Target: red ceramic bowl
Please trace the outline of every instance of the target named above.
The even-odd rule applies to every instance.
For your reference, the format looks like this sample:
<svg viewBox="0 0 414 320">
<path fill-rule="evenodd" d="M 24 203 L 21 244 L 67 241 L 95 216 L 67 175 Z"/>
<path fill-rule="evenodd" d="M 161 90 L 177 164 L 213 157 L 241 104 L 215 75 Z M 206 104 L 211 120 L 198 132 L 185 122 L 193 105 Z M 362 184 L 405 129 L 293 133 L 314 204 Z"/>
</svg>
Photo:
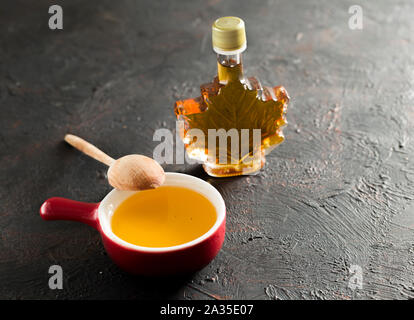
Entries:
<svg viewBox="0 0 414 320">
<path fill-rule="evenodd" d="M 143 247 L 131 244 L 117 237 L 111 230 L 111 217 L 119 204 L 136 192 L 130 191 L 121 191 L 114 189 L 99 203 L 85 203 L 62 198 L 51 198 L 44 202 L 40 209 L 40 216 L 46 220 L 72 220 L 85 223 L 95 228 L 100 232 L 104 246 L 108 254 L 116 264 L 129 273 L 145 275 L 162 275 L 193 272 L 207 265 L 218 253 L 224 240 L 225 232 L 225 223 L 226 213 L 224 200 L 216 189 L 208 183 L 195 177 L 178 173 L 166 173 L 166 179 L 164 185 L 185 187 L 193 190 L 207 197 L 216 209 L 217 219 L 212 228 L 206 233 L 198 238 L 187 243 L 175 246 L 158 248 Z"/>
</svg>

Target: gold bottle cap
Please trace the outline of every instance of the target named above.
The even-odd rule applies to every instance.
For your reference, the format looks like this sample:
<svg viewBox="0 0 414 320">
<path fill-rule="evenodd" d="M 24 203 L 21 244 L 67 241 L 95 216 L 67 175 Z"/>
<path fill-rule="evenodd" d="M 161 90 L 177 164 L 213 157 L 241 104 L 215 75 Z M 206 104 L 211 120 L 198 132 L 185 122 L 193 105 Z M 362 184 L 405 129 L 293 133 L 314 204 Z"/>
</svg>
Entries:
<svg viewBox="0 0 414 320">
<path fill-rule="evenodd" d="M 246 49 L 246 40 L 245 25 L 243 20 L 237 17 L 230 16 L 218 18 L 213 24 L 212 29 L 212 39 L 213 47 L 214 51 L 220 54 L 234 54 L 242 52 Z"/>
</svg>

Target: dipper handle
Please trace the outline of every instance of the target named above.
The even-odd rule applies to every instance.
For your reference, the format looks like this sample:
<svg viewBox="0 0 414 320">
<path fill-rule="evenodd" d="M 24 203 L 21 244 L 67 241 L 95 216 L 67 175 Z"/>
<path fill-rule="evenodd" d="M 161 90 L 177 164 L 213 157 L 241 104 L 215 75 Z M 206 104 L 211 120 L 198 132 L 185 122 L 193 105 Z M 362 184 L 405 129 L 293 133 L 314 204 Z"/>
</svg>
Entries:
<svg viewBox="0 0 414 320">
<path fill-rule="evenodd" d="M 70 134 L 66 134 L 64 138 L 65 141 L 80 151 L 93 158 L 107 165 L 107 166 L 111 166 L 111 165 L 115 160 L 106 154 L 95 146 L 81 138 L 77 136 Z"/>
</svg>

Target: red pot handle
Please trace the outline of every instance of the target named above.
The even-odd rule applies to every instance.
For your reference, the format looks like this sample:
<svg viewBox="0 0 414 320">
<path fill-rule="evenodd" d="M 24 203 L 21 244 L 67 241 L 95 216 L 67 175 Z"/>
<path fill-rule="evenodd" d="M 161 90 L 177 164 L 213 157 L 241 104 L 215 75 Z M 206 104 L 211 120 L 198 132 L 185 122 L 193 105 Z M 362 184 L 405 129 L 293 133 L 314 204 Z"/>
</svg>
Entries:
<svg viewBox="0 0 414 320">
<path fill-rule="evenodd" d="M 58 197 L 54 197 L 45 201 L 42 205 L 40 209 L 40 215 L 43 219 L 48 220 L 69 220 L 81 222 L 85 223 L 97 229 L 98 227 L 98 220 L 97 215 L 99 203 L 86 203 Z"/>
</svg>

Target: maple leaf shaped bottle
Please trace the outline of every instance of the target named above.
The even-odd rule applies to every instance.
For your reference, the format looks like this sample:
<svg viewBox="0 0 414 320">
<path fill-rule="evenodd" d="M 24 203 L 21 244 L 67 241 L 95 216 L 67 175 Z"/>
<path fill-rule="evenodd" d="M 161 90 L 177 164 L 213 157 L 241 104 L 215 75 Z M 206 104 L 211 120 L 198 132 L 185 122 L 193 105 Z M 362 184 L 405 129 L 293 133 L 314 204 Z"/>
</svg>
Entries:
<svg viewBox="0 0 414 320">
<path fill-rule="evenodd" d="M 217 55 L 218 76 L 211 83 L 200 85 L 201 93 L 200 97 L 176 101 L 174 109 L 177 118 L 180 122 L 180 134 L 189 157 L 203 163 L 204 170 L 211 176 L 223 177 L 258 173 L 265 163 L 265 156 L 285 139 L 281 129 L 287 123 L 285 117 L 286 110 L 289 99 L 288 93 L 283 86 L 270 87 L 262 86 L 259 80 L 255 77 L 245 77 L 243 73 L 242 53 L 246 48 L 245 26 L 242 19 L 235 17 L 223 17 L 216 20 L 212 27 L 212 36 L 213 48 Z"/>
</svg>

